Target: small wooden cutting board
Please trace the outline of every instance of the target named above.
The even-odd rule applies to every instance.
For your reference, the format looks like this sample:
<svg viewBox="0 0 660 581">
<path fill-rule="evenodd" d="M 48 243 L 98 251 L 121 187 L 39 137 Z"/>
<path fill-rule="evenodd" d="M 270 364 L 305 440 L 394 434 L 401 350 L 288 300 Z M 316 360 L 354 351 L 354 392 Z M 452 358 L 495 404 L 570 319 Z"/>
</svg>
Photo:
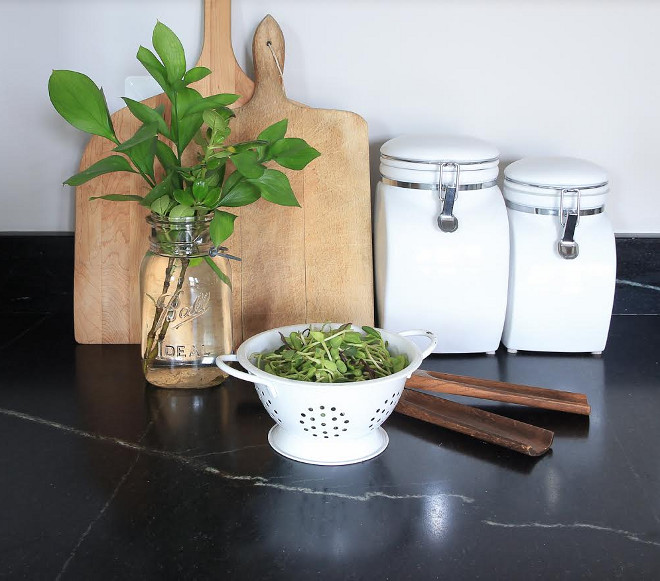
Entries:
<svg viewBox="0 0 660 581">
<path fill-rule="evenodd" d="M 281 170 L 288 175 L 301 208 L 276 206 L 264 200 L 239 209 L 240 218 L 236 220 L 237 229 L 227 245 L 243 259 L 240 272 L 233 272 L 235 298 L 242 306 L 240 335 L 245 339 L 261 331 L 288 324 L 330 321 L 372 325 L 374 316 L 368 130 L 364 119 L 352 112 L 310 108 L 286 98 L 281 72 L 284 68 L 285 54 L 284 36 L 277 22 L 268 15 L 257 28 L 253 43 L 255 87 L 251 100 L 236 110 L 236 117 L 232 126 L 232 139 L 239 141 L 254 139 L 264 128 L 282 119 L 288 119 L 288 136 L 303 138 L 322 154 L 302 171 Z"/>
</svg>

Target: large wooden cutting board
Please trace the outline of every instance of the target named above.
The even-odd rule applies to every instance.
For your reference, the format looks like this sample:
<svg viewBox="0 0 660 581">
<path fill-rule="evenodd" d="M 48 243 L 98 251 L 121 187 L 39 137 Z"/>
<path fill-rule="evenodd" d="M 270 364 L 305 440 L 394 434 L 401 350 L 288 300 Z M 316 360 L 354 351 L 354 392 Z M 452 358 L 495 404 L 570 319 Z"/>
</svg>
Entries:
<svg viewBox="0 0 660 581">
<path fill-rule="evenodd" d="M 236 110 L 232 138 L 239 140 L 254 139 L 262 129 L 284 118 L 288 119 L 288 136 L 303 138 L 322 154 L 300 172 L 285 170 L 302 208 L 283 208 L 262 200 L 240 209 L 239 228 L 230 241 L 230 248 L 239 251 L 243 261 L 240 286 L 242 313 L 242 337 L 247 338 L 263 330 L 287 324 L 328 321 L 373 324 L 373 283 L 368 129 L 365 120 L 351 112 L 310 108 L 286 98 L 281 71 L 284 67 L 285 47 L 281 29 L 271 16 L 267 16 L 258 27 L 253 42 L 255 89 L 250 101 Z"/>
<path fill-rule="evenodd" d="M 130 173 L 118 173 L 100 177 L 76 188 L 76 208 L 74 290 L 74 324 L 76 341 L 80 343 L 140 343 L 139 264 L 148 246 L 148 229 L 145 218 L 149 211 L 135 203 L 121 203 L 99 200 L 89 201 L 89 197 L 114 193 L 137 194 L 144 195 L 149 190 L 141 177 Z M 193 85 L 204 96 L 223 92 L 243 95 L 237 106 L 252 96 L 253 84 L 238 65 L 231 45 L 231 0 L 204 0 L 204 38 L 202 52 L 197 65 L 209 67 L 213 74 Z M 113 144 L 109 141 L 94 135 L 83 152 L 80 168 L 84 169 L 110 154 Z M 123 141 L 132 135 L 140 125 L 126 107 L 111 115 L 118 138 Z M 163 93 L 145 101 L 151 108 L 159 104 L 166 106 L 166 115 L 169 102 Z"/>
</svg>

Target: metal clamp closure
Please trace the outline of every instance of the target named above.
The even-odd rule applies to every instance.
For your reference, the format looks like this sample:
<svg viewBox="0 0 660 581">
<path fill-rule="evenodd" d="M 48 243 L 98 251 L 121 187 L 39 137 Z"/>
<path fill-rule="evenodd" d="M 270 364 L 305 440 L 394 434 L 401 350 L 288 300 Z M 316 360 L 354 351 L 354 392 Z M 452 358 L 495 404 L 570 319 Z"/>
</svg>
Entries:
<svg viewBox="0 0 660 581">
<path fill-rule="evenodd" d="M 558 251 L 561 257 L 565 259 L 573 259 L 577 257 L 579 253 L 579 247 L 577 243 L 574 239 L 576 226 L 579 224 L 580 216 L 580 189 L 562 189 L 560 196 L 559 218 L 560 224 L 563 228 L 562 238 L 558 242 Z M 564 204 L 564 196 L 569 193 L 576 194 L 576 208 L 572 209 L 565 209 Z"/>
<path fill-rule="evenodd" d="M 455 232 L 458 228 L 458 220 L 453 214 L 453 207 L 457 196 L 457 192 L 459 188 L 459 183 L 460 165 L 454 162 L 443 162 L 440 167 L 440 181 L 439 185 L 441 204 L 441 212 L 438 218 L 438 226 L 442 232 L 450 233 Z M 443 184 L 443 175 L 445 167 L 452 167 L 455 172 L 454 183 L 448 184 Z"/>
</svg>

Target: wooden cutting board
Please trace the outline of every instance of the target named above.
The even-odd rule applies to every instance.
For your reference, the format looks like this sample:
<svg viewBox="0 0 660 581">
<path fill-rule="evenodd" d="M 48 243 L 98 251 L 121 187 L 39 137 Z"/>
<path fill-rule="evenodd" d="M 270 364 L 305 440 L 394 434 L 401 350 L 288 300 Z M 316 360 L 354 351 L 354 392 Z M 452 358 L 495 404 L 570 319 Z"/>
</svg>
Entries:
<svg viewBox="0 0 660 581">
<path fill-rule="evenodd" d="M 239 209 L 238 229 L 227 244 L 243 258 L 240 286 L 237 290 L 242 307 L 242 338 L 247 338 L 260 331 L 288 324 L 331 321 L 373 325 L 374 314 L 368 131 L 366 121 L 352 112 L 311 108 L 287 99 L 280 70 L 284 69 L 285 47 L 281 29 L 271 16 L 267 16 L 258 27 L 253 42 L 255 89 L 250 101 L 236 110 L 231 138 L 240 141 L 254 138 L 266 127 L 282 119 L 288 119 L 288 136 L 303 138 L 322 154 L 302 171 L 286 171 L 301 208 L 276 206 L 263 200 Z"/>
<path fill-rule="evenodd" d="M 233 126 L 232 140 L 239 141 L 254 138 L 266 125 L 285 117 L 289 118 L 289 135 L 305 138 L 323 154 L 302 172 L 289 172 L 302 209 L 281 208 L 261 201 L 252 207 L 240 208 L 235 233 L 227 243 L 233 253 L 243 257 L 243 264 L 232 263 L 234 331 L 235 345 L 258 331 L 278 325 L 303 321 L 343 320 L 371 324 L 373 320 L 373 301 L 367 129 L 365 121 L 352 113 L 310 109 L 286 99 L 277 67 L 268 46 L 269 63 L 261 50 L 254 50 L 260 96 L 242 109 Z M 145 194 L 148 187 L 131 173 L 102 176 L 76 189 L 76 247 L 74 285 L 74 323 L 76 340 L 81 343 L 136 343 L 140 342 L 139 265 L 147 246 L 146 210 L 135 204 L 88 200 L 90 196 L 111 193 Z M 222 92 L 242 94 L 238 107 L 251 98 L 254 86 L 237 64 L 230 41 L 230 0 L 205 0 L 204 46 L 197 66 L 206 66 L 214 73 L 194 86 L 204 95 Z M 92 137 L 83 155 L 81 169 L 108 155 L 113 145 L 99 137 Z M 139 125 L 126 108 L 112 115 L 115 128 L 121 141 L 132 135 Z M 272 47 L 284 66 L 284 40 L 275 21 L 267 18 L 260 27 L 261 35 L 275 33 Z M 144 101 L 151 106 L 168 103 L 165 95 Z"/>
<path fill-rule="evenodd" d="M 103 176 L 78 187 L 76 193 L 75 263 L 74 274 L 74 324 L 76 341 L 80 343 L 140 343 L 139 264 L 148 246 L 149 231 L 145 220 L 148 210 L 134 203 L 119 203 L 100 200 L 89 201 L 89 197 L 113 193 L 146 194 L 148 187 L 138 175 L 129 173 L 120 173 Z M 243 95 L 237 105 L 249 99 L 253 90 L 253 84 L 236 62 L 231 43 L 231 0 L 204 0 L 204 38 L 202 51 L 197 66 L 205 66 L 212 70 L 212 74 L 193 85 L 203 96 L 223 92 Z M 80 166 L 81 170 L 110 154 L 113 143 L 93 135 L 84 151 Z M 126 107 L 111 115 L 118 136 L 122 141 L 131 136 L 140 125 Z M 145 101 L 151 108 L 163 103 L 167 111 L 169 102 L 163 93 Z"/>
</svg>

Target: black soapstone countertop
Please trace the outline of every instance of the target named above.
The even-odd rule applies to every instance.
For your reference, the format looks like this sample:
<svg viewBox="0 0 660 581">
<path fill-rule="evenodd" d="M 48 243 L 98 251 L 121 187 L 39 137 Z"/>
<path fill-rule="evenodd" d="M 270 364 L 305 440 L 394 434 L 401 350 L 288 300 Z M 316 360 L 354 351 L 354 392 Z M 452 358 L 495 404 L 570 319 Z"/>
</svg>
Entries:
<svg viewBox="0 0 660 581">
<path fill-rule="evenodd" d="M 26 314 L 4 315 L 4 332 L 0 344 L 3 368 L 0 390 L 0 577 L 10 579 L 519 579 L 659 579 L 660 570 L 660 317 L 614 315 L 607 349 L 601 358 L 584 355 L 508 354 L 502 349 L 494 356 L 431 356 L 423 368 L 586 393 L 592 406 L 591 418 L 475 400 L 467 402 L 555 431 L 554 445 L 548 455 L 534 459 L 393 413 L 384 425 L 391 443 L 381 456 L 354 466 L 324 467 L 301 464 L 278 455 L 266 443 L 271 422 L 251 385 L 231 379 L 218 388 L 190 391 L 164 390 L 144 385 L 138 347 L 75 345 L 70 314 Z"/>
</svg>

